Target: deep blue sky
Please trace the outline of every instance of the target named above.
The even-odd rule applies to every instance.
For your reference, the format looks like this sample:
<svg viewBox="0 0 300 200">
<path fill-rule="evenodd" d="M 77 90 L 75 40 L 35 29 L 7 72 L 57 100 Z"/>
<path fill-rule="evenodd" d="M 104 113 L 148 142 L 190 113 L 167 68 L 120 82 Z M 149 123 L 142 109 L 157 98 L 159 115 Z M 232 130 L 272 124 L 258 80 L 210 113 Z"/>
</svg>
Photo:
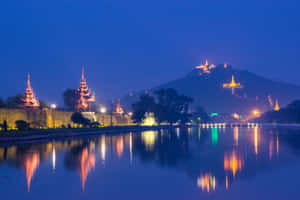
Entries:
<svg viewBox="0 0 300 200">
<path fill-rule="evenodd" d="M 51 102 L 62 102 L 61 94 L 67 88 L 78 88 L 82 64 L 85 65 L 89 84 L 98 97 L 109 97 L 120 96 L 128 91 L 148 88 L 182 76 L 206 58 L 211 62 L 216 64 L 225 62 L 230 63 L 237 68 L 249 70 L 265 76 L 300 84 L 299 74 L 300 70 L 299 62 L 300 42 L 300 0 L 250 0 L 246 1 L 238 0 L 154 0 L 150 1 L 138 0 L 53 0 L 49 1 L 33 0 L 1 0 L 0 5 L 0 38 L 1 94 L 3 98 L 24 92 L 26 81 L 26 73 L 30 72 L 32 76 L 32 85 L 38 98 Z"/>
</svg>

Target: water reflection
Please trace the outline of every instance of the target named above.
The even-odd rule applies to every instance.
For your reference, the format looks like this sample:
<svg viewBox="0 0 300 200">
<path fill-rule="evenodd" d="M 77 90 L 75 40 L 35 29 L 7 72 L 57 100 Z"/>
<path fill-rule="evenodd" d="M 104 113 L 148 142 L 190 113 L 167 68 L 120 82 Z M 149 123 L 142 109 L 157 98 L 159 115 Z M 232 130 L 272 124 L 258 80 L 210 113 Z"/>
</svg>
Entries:
<svg viewBox="0 0 300 200">
<path fill-rule="evenodd" d="M 123 163 L 127 163 L 136 167 L 146 166 L 151 164 L 159 168 L 174 170 L 177 173 L 189 178 L 194 187 L 200 188 L 202 192 L 215 192 L 220 188 L 229 189 L 233 182 L 250 178 L 255 175 L 262 172 L 267 168 L 275 168 L 286 163 L 290 157 L 286 154 L 279 151 L 279 142 L 282 149 L 286 148 L 300 154 L 300 137 L 292 134 L 287 134 L 280 130 L 265 130 L 258 127 L 242 129 L 237 127 L 224 129 L 220 132 L 218 127 L 208 128 L 194 128 L 183 130 L 146 131 L 141 133 L 134 133 L 111 135 L 105 135 L 95 138 L 56 141 L 47 143 L 19 145 L 0 147 L 0 170 L 3 165 L 15 166 L 24 170 L 27 182 L 28 191 L 32 192 L 34 187 L 31 188 L 32 181 L 42 164 L 47 164 L 47 160 L 51 163 L 49 167 L 58 172 L 62 170 L 69 170 L 80 176 L 79 187 L 83 191 L 89 186 L 88 181 L 88 177 L 95 176 L 96 172 L 101 168 L 95 163 L 98 159 L 104 164 L 100 167 L 122 170 Z M 63 168 L 57 168 L 59 163 L 63 163 Z M 63 180 L 67 184 L 69 180 Z M 132 162 L 134 156 L 134 160 L 139 162 Z M 114 164 L 118 161 L 118 165 Z"/>
<path fill-rule="evenodd" d="M 22 166 L 25 170 L 26 175 L 27 185 L 28 191 L 30 191 L 30 186 L 32 178 L 37 169 L 39 165 L 40 160 L 39 153 L 36 151 L 29 151 L 25 153 L 24 154 L 21 158 L 20 162 Z"/>
</svg>

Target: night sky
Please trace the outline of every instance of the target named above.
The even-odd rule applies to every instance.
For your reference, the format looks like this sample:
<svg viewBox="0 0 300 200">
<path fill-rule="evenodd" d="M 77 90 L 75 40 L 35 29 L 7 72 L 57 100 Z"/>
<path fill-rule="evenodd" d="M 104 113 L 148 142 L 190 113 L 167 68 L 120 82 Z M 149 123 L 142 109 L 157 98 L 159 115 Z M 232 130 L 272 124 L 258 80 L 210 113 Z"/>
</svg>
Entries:
<svg viewBox="0 0 300 200">
<path fill-rule="evenodd" d="M 300 85 L 299 73 L 300 31 L 300 0 L 250 0 L 246 1 L 240 0 L 154 0 L 150 1 L 138 0 L 23 0 L 1 0 L 0 5 L 0 21 L 1 25 L 0 38 L 1 93 L 2 99 L 25 91 L 26 83 L 26 74 L 30 71 L 32 78 L 32 86 L 38 98 L 53 103 L 62 103 L 62 92 L 67 88 L 78 88 L 82 65 L 86 67 L 86 74 L 90 88 L 95 91 L 98 98 L 108 98 L 120 96 L 130 91 L 152 87 L 173 79 L 183 76 L 207 58 L 210 63 L 217 64 L 227 62 L 240 69 L 246 69 L 267 77 L 286 81 Z"/>
</svg>

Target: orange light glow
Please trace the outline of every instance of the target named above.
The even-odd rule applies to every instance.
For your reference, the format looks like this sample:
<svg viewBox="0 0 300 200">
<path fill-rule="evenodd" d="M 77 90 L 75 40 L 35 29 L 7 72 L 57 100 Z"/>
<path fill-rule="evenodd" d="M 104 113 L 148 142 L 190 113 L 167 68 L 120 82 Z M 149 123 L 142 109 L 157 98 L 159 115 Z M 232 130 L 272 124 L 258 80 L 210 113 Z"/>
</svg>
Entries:
<svg viewBox="0 0 300 200">
<path fill-rule="evenodd" d="M 259 140 L 258 135 L 258 127 L 254 127 L 254 146 L 256 156 L 258 153 L 258 138 Z"/>
<path fill-rule="evenodd" d="M 87 83 L 85 79 L 84 72 L 84 68 L 82 68 L 82 73 L 80 82 L 80 86 L 76 91 L 79 96 L 79 99 L 76 105 L 77 110 L 83 111 L 87 111 L 90 106 L 91 108 L 91 103 L 94 102 L 95 102 L 95 93 L 92 94 L 91 90 L 88 88 Z"/>
<path fill-rule="evenodd" d="M 243 88 L 243 86 L 239 83 L 235 82 L 234 75 L 232 75 L 232 81 L 229 83 L 227 83 L 223 84 L 223 88 L 228 88 L 232 89 L 232 94 L 234 94 L 234 90 L 237 88 Z"/>
<path fill-rule="evenodd" d="M 239 127 L 234 127 L 234 137 L 235 145 L 238 145 L 239 135 Z"/>
<path fill-rule="evenodd" d="M 31 87 L 30 78 L 30 74 L 28 74 L 27 85 L 27 86 L 24 99 L 22 99 L 23 103 L 22 107 L 39 107 L 40 105 L 40 104 L 36 97 L 35 96 L 35 95 Z"/>
<path fill-rule="evenodd" d="M 279 111 L 280 109 L 278 102 L 278 100 L 276 100 L 275 107 L 274 106 L 274 111 Z"/>
<path fill-rule="evenodd" d="M 82 184 L 82 189 L 84 192 L 85 188 L 85 185 L 88 174 L 91 170 L 91 169 L 95 168 L 95 163 L 96 159 L 95 158 L 95 154 L 89 152 L 87 147 L 85 148 L 84 148 L 82 152 L 79 156 L 79 163 L 80 163 L 79 167 L 79 171 Z"/>
<path fill-rule="evenodd" d="M 213 192 L 214 191 L 216 187 L 216 182 L 215 177 L 210 175 L 211 174 L 204 174 L 204 176 L 202 176 L 198 177 L 197 182 L 197 186 L 201 188 L 203 192 L 204 191 L 210 192 L 212 188 Z"/>
<path fill-rule="evenodd" d="M 254 108 L 253 112 L 252 112 L 255 117 L 259 117 L 261 113 L 259 110 L 255 109 Z"/>
<path fill-rule="evenodd" d="M 22 158 L 22 163 L 25 170 L 27 183 L 28 192 L 30 191 L 30 187 L 32 178 L 39 165 L 40 160 L 39 153 L 37 152 L 29 152 L 23 157 Z"/>
<path fill-rule="evenodd" d="M 124 143 L 122 135 L 121 137 L 120 135 L 117 139 L 116 146 L 116 150 L 118 158 L 120 158 L 123 152 L 124 147 Z"/>
<path fill-rule="evenodd" d="M 229 155 L 225 153 L 224 156 L 224 170 L 226 171 L 230 171 L 232 172 L 234 177 L 235 177 L 235 176 L 237 172 L 237 171 L 241 171 L 243 166 L 243 162 L 241 156 L 240 158 L 234 150 L 231 154 L 232 155 Z"/>
</svg>

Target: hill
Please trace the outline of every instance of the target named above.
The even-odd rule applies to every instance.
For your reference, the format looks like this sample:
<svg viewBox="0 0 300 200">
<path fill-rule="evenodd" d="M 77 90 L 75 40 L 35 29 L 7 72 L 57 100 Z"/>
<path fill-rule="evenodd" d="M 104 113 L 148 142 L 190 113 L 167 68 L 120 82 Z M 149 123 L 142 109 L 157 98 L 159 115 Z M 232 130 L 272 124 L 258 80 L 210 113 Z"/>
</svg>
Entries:
<svg viewBox="0 0 300 200">
<path fill-rule="evenodd" d="M 135 93 L 130 93 L 122 98 L 122 103 L 129 108 L 132 103 L 136 101 L 139 95 L 143 93 L 151 93 L 155 90 L 162 88 L 174 88 L 180 93 L 190 96 L 194 99 L 193 107 L 202 106 L 209 112 L 230 113 L 237 112 L 241 114 L 245 114 L 249 113 L 254 109 L 260 109 L 263 111 L 272 110 L 277 98 L 280 105 L 285 105 L 294 100 L 300 98 L 300 87 L 295 85 L 262 77 L 246 70 L 239 70 L 226 65 L 209 65 L 207 64 L 199 66 L 183 77 L 166 83 L 148 90 Z M 240 83 L 242 87 L 235 89 L 233 94 L 230 88 L 223 88 L 223 83 L 230 83 L 233 75 L 236 82 Z"/>
</svg>

